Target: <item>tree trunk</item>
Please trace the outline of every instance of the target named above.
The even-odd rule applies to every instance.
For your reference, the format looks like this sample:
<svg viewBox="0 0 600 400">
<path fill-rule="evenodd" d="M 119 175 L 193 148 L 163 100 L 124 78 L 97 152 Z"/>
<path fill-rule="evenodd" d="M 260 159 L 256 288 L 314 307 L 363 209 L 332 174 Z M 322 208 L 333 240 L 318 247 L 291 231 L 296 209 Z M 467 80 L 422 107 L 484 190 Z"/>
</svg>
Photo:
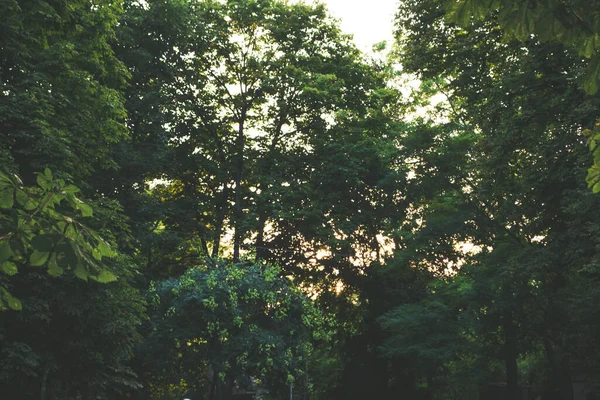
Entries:
<svg viewBox="0 0 600 400">
<path fill-rule="evenodd" d="M 240 119 L 238 123 L 237 152 L 235 183 L 235 208 L 234 237 L 234 248 L 233 261 L 238 263 L 240 256 L 240 249 L 242 238 L 241 226 L 243 213 L 242 200 L 242 181 L 243 173 L 245 136 L 244 135 L 244 124 L 246 116 L 246 109 L 242 108 L 240 115 Z"/>
<path fill-rule="evenodd" d="M 209 256 L 209 252 L 207 242 L 205 238 L 201 238 L 200 241 L 201 248 L 202 250 L 203 256 L 207 257 Z"/>
<path fill-rule="evenodd" d="M 218 257 L 219 252 L 220 248 L 220 243 L 221 237 L 224 221 L 227 211 L 227 205 L 229 194 L 229 190 L 225 181 L 224 186 L 222 194 L 217 206 L 216 216 L 215 223 L 215 235 L 213 239 L 211 257 Z"/>
<path fill-rule="evenodd" d="M 264 238 L 264 231 L 267 219 L 267 215 L 265 211 L 259 215 L 258 229 L 257 238 L 256 237 L 255 248 L 256 254 L 255 258 L 255 262 L 259 263 L 258 262 L 265 258 L 266 252 Z"/>
<path fill-rule="evenodd" d="M 44 366 L 43 374 L 42 375 L 41 379 L 40 396 L 40 400 L 46 400 L 47 396 L 46 394 L 47 392 L 47 381 L 49 370 L 48 366 Z"/>
<path fill-rule="evenodd" d="M 506 312 L 504 319 L 505 349 L 506 375 L 506 387 L 505 400 L 512 400 L 519 399 L 518 374 L 517 359 L 518 355 L 517 344 L 517 330 L 513 318 L 512 313 Z"/>
<path fill-rule="evenodd" d="M 561 399 L 562 400 L 573 400 L 574 397 L 571 374 L 568 359 L 558 359 L 559 357 L 556 353 L 548 337 L 544 335 L 543 342 L 547 359 L 551 367 L 553 381 L 555 385 L 553 389 L 557 391 Z"/>
<path fill-rule="evenodd" d="M 217 388 L 218 380 L 219 378 L 215 368 L 211 365 L 210 364 L 207 372 L 207 376 L 210 381 L 210 390 L 208 396 L 208 400 L 215 400 L 217 395 Z"/>
</svg>

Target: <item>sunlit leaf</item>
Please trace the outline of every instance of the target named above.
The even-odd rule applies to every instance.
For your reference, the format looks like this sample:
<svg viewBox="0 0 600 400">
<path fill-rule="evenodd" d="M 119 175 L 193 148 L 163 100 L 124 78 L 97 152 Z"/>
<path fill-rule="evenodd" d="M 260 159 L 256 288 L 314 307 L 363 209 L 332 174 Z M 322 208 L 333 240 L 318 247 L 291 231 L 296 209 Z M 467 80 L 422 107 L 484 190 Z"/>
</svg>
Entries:
<svg viewBox="0 0 600 400">
<path fill-rule="evenodd" d="M 97 276 L 93 277 L 92 278 L 100 283 L 108 283 L 113 282 L 117 280 L 117 277 L 111 272 L 107 270 L 102 270 Z"/>
<path fill-rule="evenodd" d="M 30 259 L 30 264 L 33 266 L 41 266 L 47 261 L 50 254 L 50 252 L 46 251 L 38 251 L 36 250 L 31 254 Z"/>
<path fill-rule="evenodd" d="M 1 289 L 2 295 L 2 300 L 4 300 L 10 309 L 17 311 L 19 311 L 22 309 L 22 305 L 20 301 L 11 294 L 7 289 L 3 288 Z"/>
<path fill-rule="evenodd" d="M 10 276 L 14 275 L 18 273 L 18 269 L 16 264 L 13 262 L 9 261 L 5 261 L 1 263 L 0 264 L 0 270 L 1 270 L 6 274 Z"/>
<path fill-rule="evenodd" d="M 89 271 L 81 264 L 79 264 L 75 267 L 74 272 L 74 274 L 80 279 L 87 281 L 90 275 Z"/>
</svg>

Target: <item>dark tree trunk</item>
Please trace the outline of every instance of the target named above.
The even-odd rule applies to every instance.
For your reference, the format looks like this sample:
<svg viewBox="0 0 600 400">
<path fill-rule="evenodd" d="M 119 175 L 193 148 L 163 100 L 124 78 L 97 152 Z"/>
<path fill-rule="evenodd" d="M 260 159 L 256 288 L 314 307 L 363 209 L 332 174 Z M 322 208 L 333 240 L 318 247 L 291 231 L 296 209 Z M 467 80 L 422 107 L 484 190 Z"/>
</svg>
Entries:
<svg viewBox="0 0 600 400">
<path fill-rule="evenodd" d="M 211 257 L 217 257 L 219 253 L 220 247 L 220 243 L 222 232 L 224 220 L 227 212 L 227 204 L 229 196 L 229 191 L 225 182 L 222 194 L 217 206 L 216 216 L 215 223 L 215 233 L 213 239 Z"/>
<path fill-rule="evenodd" d="M 201 238 L 200 241 L 201 246 L 203 254 L 203 256 L 209 256 L 209 252 L 207 242 L 205 238 Z"/>
<path fill-rule="evenodd" d="M 257 238 L 255 244 L 255 249 L 256 253 L 255 262 L 259 262 L 261 260 L 265 258 L 266 252 L 264 238 L 264 231 L 267 219 L 266 212 L 262 212 L 259 218 Z"/>
<path fill-rule="evenodd" d="M 506 387 L 505 400 L 514 400 L 519 398 L 518 376 L 517 357 L 518 359 L 517 338 L 517 330 L 513 318 L 512 313 L 505 313 L 504 322 L 505 346 L 504 345 L 506 369 Z"/>
<path fill-rule="evenodd" d="M 234 225 L 234 249 L 233 258 L 234 262 L 238 262 L 240 257 L 240 250 L 242 239 L 242 219 L 243 215 L 242 198 L 242 184 L 244 160 L 244 149 L 245 143 L 244 128 L 244 124 L 246 116 L 246 109 L 242 108 L 238 125 L 237 148 L 237 153 L 235 183 L 235 207 L 234 214 L 235 218 Z"/>
<path fill-rule="evenodd" d="M 40 396 L 40 400 L 46 400 L 47 398 L 47 381 L 49 370 L 48 366 L 44 366 L 44 370 L 41 379 Z"/>
<path fill-rule="evenodd" d="M 572 383 L 572 379 L 568 359 L 560 359 L 552 345 L 548 336 L 544 336 L 543 341 L 547 359 L 552 371 L 552 381 L 554 385 L 553 389 L 561 400 L 574 400 L 574 396 Z"/>
</svg>

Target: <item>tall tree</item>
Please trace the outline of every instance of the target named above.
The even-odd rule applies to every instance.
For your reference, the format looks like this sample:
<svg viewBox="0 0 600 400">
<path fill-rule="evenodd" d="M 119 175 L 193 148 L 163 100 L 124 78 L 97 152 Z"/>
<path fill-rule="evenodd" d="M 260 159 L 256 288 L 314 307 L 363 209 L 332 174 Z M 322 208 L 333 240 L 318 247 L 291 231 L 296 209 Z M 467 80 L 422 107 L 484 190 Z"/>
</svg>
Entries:
<svg viewBox="0 0 600 400">
<path fill-rule="evenodd" d="M 23 1 L 9 0 L 0 2 L 3 21 L 0 33 L 0 242 L 2 309 L 0 316 L 0 357 L 5 361 L 0 368 L 0 390 L 5 396 L 47 399 L 115 398 L 128 387 L 137 386 L 135 376 L 126 365 L 138 336 L 137 327 L 143 317 L 143 303 L 139 293 L 129 285 L 135 268 L 130 260 L 115 250 L 116 239 L 128 240 L 119 206 L 88 179 L 95 170 L 116 168 L 109 145 L 127 138 L 123 92 L 128 73 L 113 51 L 112 44 L 122 9 L 121 1 Z M 6 305 L 22 311 L 4 310 Z"/>
<path fill-rule="evenodd" d="M 398 18 L 400 57 L 406 71 L 414 72 L 447 97 L 448 133 L 442 137 L 440 128 L 420 130 L 412 143 L 420 145 L 412 157 L 416 162 L 414 188 L 406 190 L 421 196 L 415 207 L 419 221 L 416 229 L 407 232 L 408 262 L 419 262 L 425 268 L 452 266 L 453 280 L 466 282 L 472 296 L 456 291 L 457 300 L 463 298 L 457 318 L 475 316 L 477 335 L 485 345 L 497 359 L 503 361 L 507 383 L 506 398 L 515 398 L 519 378 L 517 364 L 524 354 L 542 348 L 548 378 L 543 384 L 548 392 L 556 391 L 559 398 L 572 398 L 571 377 L 575 371 L 583 371 L 574 360 L 570 341 L 577 341 L 567 327 L 579 324 L 569 314 L 571 302 L 580 297 L 576 282 L 589 274 L 585 266 L 595 263 L 595 240 L 572 226 L 574 219 L 583 226 L 588 219 L 582 203 L 593 202 L 580 183 L 585 170 L 585 142 L 578 134 L 598 118 L 598 98 L 587 96 L 575 79 L 583 70 L 584 60 L 553 43 L 546 44 L 532 38 L 524 43 L 508 40 L 493 15 L 462 28 L 445 20 L 444 1 L 413 1 L 402 4 Z M 444 152 L 449 143 L 462 141 L 465 145 L 454 155 Z M 465 243 L 478 246 L 475 254 L 468 254 L 459 249 Z M 436 299 L 440 290 L 434 284 L 430 296 Z M 477 356 L 482 358 L 486 353 L 482 349 Z"/>
<path fill-rule="evenodd" d="M 25 2 L 6 0 L 0 5 L 3 21 L 0 42 L 0 79 L 2 86 L 0 97 L 0 147 L 2 154 L 2 166 L 20 173 L 27 185 L 35 181 L 34 173 L 49 167 L 56 173 L 72 176 L 80 187 L 81 179 L 100 166 L 114 166 L 108 156 L 108 145 L 126 136 L 123 100 L 120 90 L 124 85 L 127 74 L 122 63 L 116 59 L 109 42 L 114 38 L 114 29 L 121 11 L 121 3 L 117 1 L 99 1 L 92 3 L 85 1 L 64 2 L 30 1 Z"/>
<path fill-rule="evenodd" d="M 336 288 L 340 271 L 356 270 L 341 280 L 359 279 L 353 260 L 381 250 L 375 236 L 382 230 L 384 212 L 379 200 L 387 197 L 397 176 L 389 167 L 394 148 L 389 118 L 382 111 L 393 94 L 384 88 L 383 76 L 367 62 L 328 16 L 323 6 L 290 5 L 275 1 L 213 2 L 163 1 L 145 5 L 132 2 L 123 21 L 122 55 L 132 74 L 132 85 L 127 95 L 132 135 L 140 150 L 128 146 L 123 155 L 139 154 L 134 157 L 138 170 L 135 184 L 113 177 L 105 190 L 121 192 L 126 209 L 132 204 L 133 224 L 146 224 L 146 229 L 166 239 L 169 232 L 188 240 L 173 257 L 182 266 L 189 257 L 221 254 L 228 230 L 231 234 L 231 256 L 238 260 L 244 253 L 272 262 L 280 262 L 298 274 L 327 276 L 327 290 Z M 164 215 L 135 215 L 139 200 L 146 206 L 145 181 L 161 177 L 164 184 L 154 189 L 154 202 L 166 206 Z M 158 163 L 147 163 L 150 153 L 158 154 Z M 159 220 L 165 229 L 154 229 Z M 164 264 L 157 259 L 150 268 Z M 384 207 L 392 205 L 391 194 Z"/>
</svg>

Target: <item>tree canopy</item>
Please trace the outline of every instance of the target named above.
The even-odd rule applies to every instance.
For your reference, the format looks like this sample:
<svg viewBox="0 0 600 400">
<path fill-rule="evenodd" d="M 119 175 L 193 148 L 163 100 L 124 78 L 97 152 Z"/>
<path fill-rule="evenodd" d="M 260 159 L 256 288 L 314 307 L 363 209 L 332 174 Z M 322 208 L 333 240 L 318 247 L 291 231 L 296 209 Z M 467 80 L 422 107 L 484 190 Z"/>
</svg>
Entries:
<svg viewBox="0 0 600 400">
<path fill-rule="evenodd" d="M 88 1 L 2 0 L 0 44 L 0 392 L 9 398 L 52 400 L 199 399 L 397 399 L 424 400 L 533 398 L 567 400 L 598 396 L 600 348 L 600 221 L 598 217 L 600 182 L 600 22 L 597 2 L 570 0 L 402 0 L 395 18 L 395 43 L 376 56 L 361 53 L 322 4 L 268 0 L 102 0 Z"/>
</svg>

